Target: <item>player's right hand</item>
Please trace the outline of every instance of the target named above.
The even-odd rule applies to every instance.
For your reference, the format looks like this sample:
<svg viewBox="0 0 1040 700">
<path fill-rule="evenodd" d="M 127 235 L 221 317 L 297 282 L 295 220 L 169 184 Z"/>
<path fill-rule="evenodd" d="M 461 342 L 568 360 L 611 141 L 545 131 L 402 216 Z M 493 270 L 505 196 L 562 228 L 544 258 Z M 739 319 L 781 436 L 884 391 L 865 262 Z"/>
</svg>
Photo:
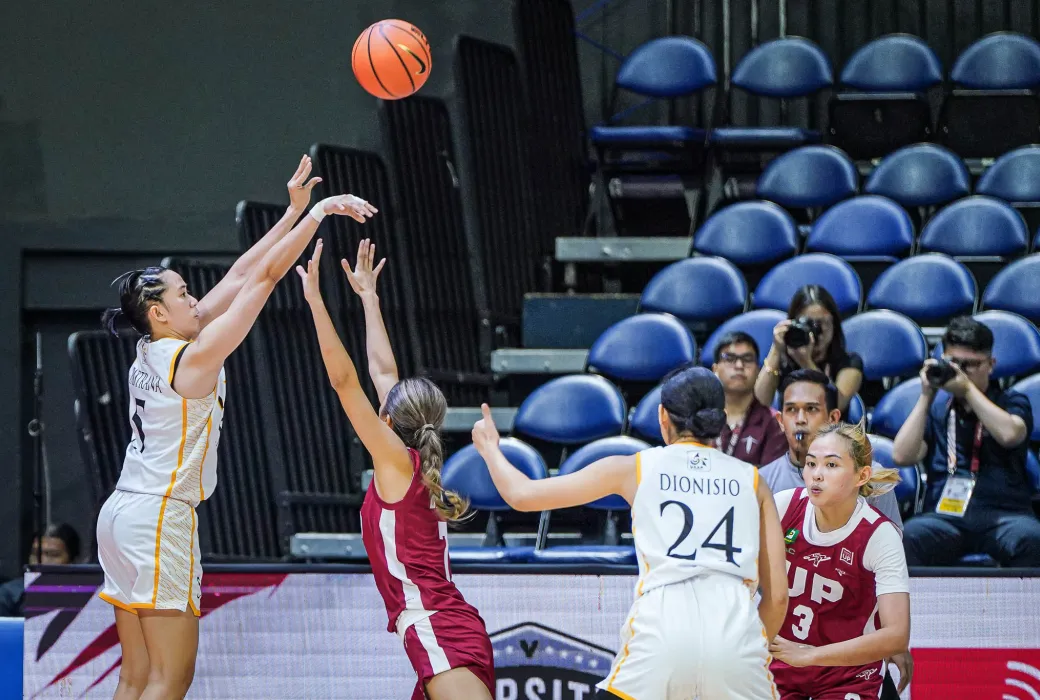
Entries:
<svg viewBox="0 0 1040 700">
<path fill-rule="evenodd" d="M 474 426 L 472 432 L 472 440 L 475 447 L 480 455 L 485 455 L 487 450 L 498 447 L 500 436 L 492 416 L 491 410 L 485 402 L 481 407 L 483 418 L 477 421 Z"/>
<path fill-rule="evenodd" d="M 379 274 L 387 261 L 384 257 L 374 268 L 375 246 L 369 239 L 363 239 L 359 244 L 355 268 L 351 270 L 349 263 L 346 259 L 341 260 L 341 265 L 353 290 L 360 296 L 367 294 L 374 294 L 376 290 L 376 282 Z"/>
<path fill-rule="evenodd" d="M 352 194 L 342 194 L 322 200 L 321 205 L 326 215 L 342 215 L 349 216 L 360 223 L 365 223 L 367 219 L 378 213 L 377 209 L 366 201 Z"/>
<path fill-rule="evenodd" d="M 295 269 L 297 273 L 301 278 L 304 297 L 308 303 L 313 303 L 321 301 L 319 270 L 319 264 L 323 246 L 322 239 L 319 238 L 316 243 L 312 257 L 308 262 L 306 270 L 298 264 Z"/>
</svg>

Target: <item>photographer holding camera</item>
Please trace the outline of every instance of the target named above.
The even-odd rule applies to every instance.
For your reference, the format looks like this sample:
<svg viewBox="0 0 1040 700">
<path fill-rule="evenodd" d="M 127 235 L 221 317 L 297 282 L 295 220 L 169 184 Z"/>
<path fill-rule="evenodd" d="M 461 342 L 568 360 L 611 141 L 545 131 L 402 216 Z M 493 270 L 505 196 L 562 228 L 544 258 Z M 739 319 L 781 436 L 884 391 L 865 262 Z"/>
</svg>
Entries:
<svg viewBox="0 0 1040 700">
<path fill-rule="evenodd" d="M 791 301 L 787 318 L 776 325 L 773 334 L 773 342 L 755 385 L 755 396 L 762 404 L 771 405 L 777 388 L 790 373 L 799 369 L 821 370 L 838 388 L 838 409 L 844 414 L 851 399 L 859 390 L 863 379 L 862 360 L 857 354 L 846 352 L 844 334 L 841 327 L 841 316 L 833 297 L 820 285 L 806 285 L 797 291 Z"/>
<path fill-rule="evenodd" d="M 987 326 L 968 316 L 951 319 L 943 337 L 943 360 L 928 359 L 921 371 L 922 394 L 894 440 L 893 459 L 899 465 L 911 465 L 924 460 L 928 484 L 923 513 L 907 521 L 904 532 L 904 543 L 909 566 L 938 566 L 955 564 L 964 554 L 984 552 L 1006 567 L 1040 567 L 1040 524 L 1031 509 L 1031 489 L 1026 472 L 1026 457 L 1033 420 L 1029 399 L 1016 391 L 1005 391 L 990 378 L 995 362 L 992 355 L 993 333 Z"/>
</svg>

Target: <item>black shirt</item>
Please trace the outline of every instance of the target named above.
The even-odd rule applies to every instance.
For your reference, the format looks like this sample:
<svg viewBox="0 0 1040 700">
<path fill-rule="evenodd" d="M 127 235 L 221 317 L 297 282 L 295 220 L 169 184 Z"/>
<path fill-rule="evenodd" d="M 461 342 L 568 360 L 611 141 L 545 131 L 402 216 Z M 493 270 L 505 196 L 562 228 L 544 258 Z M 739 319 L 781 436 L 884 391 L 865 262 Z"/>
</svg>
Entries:
<svg viewBox="0 0 1040 700">
<path fill-rule="evenodd" d="M 1026 437 L 1017 447 L 1003 448 L 984 428 L 979 455 L 979 470 L 969 508 L 1032 513 L 1031 501 L 1032 489 L 1026 471 L 1028 437 L 1033 425 L 1032 409 L 1028 397 L 1015 391 L 1002 391 L 996 382 L 992 382 L 986 392 L 986 397 L 1004 411 L 1022 418 L 1027 427 Z M 947 424 L 949 412 L 956 404 L 956 455 L 958 475 L 970 476 L 970 463 L 978 417 L 960 407 L 947 392 L 939 391 L 931 406 L 924 437 L 929 449 L 925 461 L 928 472 L 928 485 L 925 503 L 925 512 L 934 511 L 947 479 Z"/>
<path fill-rule="evenodd" d="M 845 352 L 837 361 L 833 362 L 826 358 L 822 364 L 817 364 L 818 368 L 828 376 L 833 383 L 841 371 L 847 368 L 863 371 L 863 362 L 861 356 L 856 353 Z M 785 352 L 781 359 L 779 382 L 779 387 L 787 376 L 801 367 Z"/>
</svg>

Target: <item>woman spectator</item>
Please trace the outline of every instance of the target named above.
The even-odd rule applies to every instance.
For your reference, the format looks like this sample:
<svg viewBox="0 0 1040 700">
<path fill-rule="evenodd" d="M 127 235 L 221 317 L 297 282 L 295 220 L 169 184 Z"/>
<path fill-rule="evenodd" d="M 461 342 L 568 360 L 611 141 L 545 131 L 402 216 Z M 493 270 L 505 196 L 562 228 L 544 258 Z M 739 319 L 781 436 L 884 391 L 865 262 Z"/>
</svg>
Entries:
<svg viewBox="0 0 1040 700">
<path fill-rule="evenodd" d="M 833 297 L 821 285 L 805 285 L 795 293 L 790 305 L 787 318 L 776 325 L 773 332 L 773 343 L 765 359 L 763 369 L 755 382 L 755 396 L 762 404 L 771 405 L 776 391 L 786 375 L 798 369 L 811 369 L 821 371 L 837 386 L 839 393 L 839 408 L 844 415 L 851 398 L 859 391 L 863 377 L 861 356 L 846 351 L 844 334 L 841 327 L 841 316 Z"/>
</svg>

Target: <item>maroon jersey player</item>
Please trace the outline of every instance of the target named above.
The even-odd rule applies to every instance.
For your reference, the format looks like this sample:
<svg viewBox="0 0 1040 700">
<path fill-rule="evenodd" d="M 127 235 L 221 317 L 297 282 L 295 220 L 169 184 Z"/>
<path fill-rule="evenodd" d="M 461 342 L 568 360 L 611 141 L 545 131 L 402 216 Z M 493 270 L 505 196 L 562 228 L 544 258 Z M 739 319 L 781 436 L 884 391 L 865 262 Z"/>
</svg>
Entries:
<svg viewBox="0 0 1040 700">
<path fill-rule="evenodd" d="M 447 522 L 463 517 L 468 506 L 458 495 L 443 489 L 440 480 L 443 452 L 439 431 L 446 415 L 446 400 L 431 381 L 419 378 L 400 380 L 375 293 L 376 278 L 386 260 L 373 267 L 374 246 L 363 239 L 354 271 L 345 260 L 341 262 L 352 287 L 361 299 L 366 313 L 368 365 L 382 407 L 377 414 L 366 396 L 352 361 L 341 343 L 320 294 L 318 275 L 321 240 L 306 270 L 297 267 L 314 320 L 321 351 L 330 380 L 356 432 L 373 459 L 374 475 L 361 510 L 362 535 L 377 587 L 388 611 L 388 630 L 399 635 L 418 678 L 412 700 L 492 699 L 494 692 L 493 653 L 484 622 L 452 582 L 447 549 Z"/>
<path fill-rule="evenodd" d="M 872 450 L 862 428 L 841 423 L 823 427 L 808 449 L 803 474 L 806 486 L 775 495 L 786 537 L 789 598 L 787 617 L 771 647 L 775 659 L 771 666 L 782 700 L 855 700 L 878 697 L 884 674 L 883 661 L 908 649 L 910 629 L 909 582 L 900 534 L 894 524 L 868 504 L 864 498 L 893 487 L 899 476 L 894 470 L 871 468 Z"/>
</svg>

